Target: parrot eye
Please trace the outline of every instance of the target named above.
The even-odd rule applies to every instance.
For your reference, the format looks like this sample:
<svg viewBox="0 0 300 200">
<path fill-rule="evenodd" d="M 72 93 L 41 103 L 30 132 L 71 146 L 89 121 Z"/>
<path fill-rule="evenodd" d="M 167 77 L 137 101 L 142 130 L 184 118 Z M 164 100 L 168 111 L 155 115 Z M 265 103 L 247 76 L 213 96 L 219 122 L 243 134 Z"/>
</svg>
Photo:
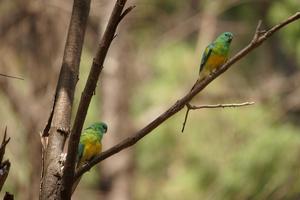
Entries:
<svg viewBox="0 0 300 200">
<path fill-rule="evenodd" d="M 228 42 L 231 42 L 233 37 L 233 35 L 229 32 L 227 32 L 224 34 L 227 39 Z"/>
<path fill-rule="evenodd" d="M 229 33 L 225 33 L 225 36 L 231 38 L 231 34 Z"/>
<path fill-rule="evenodd" d="M 106 134 L 108 128 L 106 124 L 103 124 L 103 128 Z"/>
</svg>

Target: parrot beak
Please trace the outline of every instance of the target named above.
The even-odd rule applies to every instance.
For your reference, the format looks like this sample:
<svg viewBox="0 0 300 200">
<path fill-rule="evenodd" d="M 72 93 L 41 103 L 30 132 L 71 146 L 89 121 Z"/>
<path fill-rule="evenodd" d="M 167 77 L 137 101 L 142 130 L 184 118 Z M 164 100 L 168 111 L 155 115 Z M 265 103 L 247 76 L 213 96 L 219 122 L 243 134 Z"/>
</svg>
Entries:
<svg viewBox="0 0 300 200">
<path fill-rule="evenodd" d="M 233 37 L 233 35 L 231 35 L 228 40 L 230 43 L 232 41 Z"/>
</svg>

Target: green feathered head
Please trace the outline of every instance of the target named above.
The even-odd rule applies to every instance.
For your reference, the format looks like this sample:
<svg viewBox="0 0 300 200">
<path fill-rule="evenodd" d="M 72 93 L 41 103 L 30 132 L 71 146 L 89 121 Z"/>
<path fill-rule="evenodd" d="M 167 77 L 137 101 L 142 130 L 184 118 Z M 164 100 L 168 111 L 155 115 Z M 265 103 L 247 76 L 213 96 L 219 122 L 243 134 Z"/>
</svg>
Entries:
<svg viewBox="0 0 300 200">
<path fill-rule="evenodd" d="M 233 34 L 230 32 L 225 32 L 223 33 L 219 36 L 218 37 L 215 41 L 216 42 L 225 42 L 229 44 L 230 44 L 233 38 Z"/>
<path fill-rule="evenodd" d="M 91 129 L 102 134 L 102 135 L 106 133 L 108 128 L 106 124 L 107 123 L 101 122 L 97 122 L 95 123 L 94 123 L 87 128 L 86 129 L 86 130 Z"/>
</svg>

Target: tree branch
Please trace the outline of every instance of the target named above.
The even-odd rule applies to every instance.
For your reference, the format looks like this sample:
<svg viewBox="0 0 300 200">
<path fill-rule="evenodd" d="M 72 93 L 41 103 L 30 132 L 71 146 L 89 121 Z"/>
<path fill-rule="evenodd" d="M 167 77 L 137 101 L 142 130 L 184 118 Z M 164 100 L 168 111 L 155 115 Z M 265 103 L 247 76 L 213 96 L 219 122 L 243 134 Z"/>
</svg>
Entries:
<svg viewBox="0 0 300 200">
<path fill-rule="evenodd" d="M 7 139 L 7 128 L 6 126 L 4 133 L 3 139 L 1 144 L 0 147 L 0 192 L 5 182 L 9 172 L 10 168 L 10 164 L 9 160 L 2 161 L 5 153 L 6 146 L 10 140 L 10 138 Z"/>
<path fill-rule="evenodd" d="M 1 76 L 9 78 L 19 79 L 20 80 L 25 80 L 22 78 L 18 77 L 4 74 L 0 73 L 0 77 Z"/>
<path fill-rule="evenodd" d="M 255 102 L 245 102 L 243 103 L 239 103 L 223 104 L 207 105 L 200 105 L 196 106 L 194 105 L 188 104 L 188 107 L 190 110 L 194 110 L 208 108 L 231 108 L 240 107 L 247 106 L 255 104 Z"/>
<path fill-rule="evenodd" d="M 186 104 L 187 108 L 187 109 L 184 120 L 181 132 L 184 132 L 184 130 L 187 120 L 188 115 L 190 110 L 194 110 L 208 108 L 231 108 L 247 106 L 252 105 L 256 102 L 243 102 L 245 103 L 240 103 L 224 104 L 207 105 L 202 105 L 196 106 L 192 105 L 189 103 Z"/>
<path fill-rule="evenodd" d="M 122 14 L 121 14 L 119 18 L 119 22 L 122 21 L 123 18 L 137 6 L 131 6 L 127 8 L 126 8 Z"/>
<path fill-rule="evenodd" d="M 64 198 L 68 199 L 71 197 L 73 181 L 75 170 L 75 165 L 78 146 L 79 141 L 82 129 L 90 102 L 96 88 L 98 79 L 103 67 L 104 62 L 111 43 L 114 39 L 116 30 L 120 22 L 134 7 L 129 7 L 122 13 L 127 0 L 117 0 L 113 9 L 109 20 L 97 50 L 96 55 L 93 61 L 89 75 L 84 89 L 82 94 L 76 115 L 72 129 L 68 147 L 68 151 L 66 160 L 64 168 L 63 178 L 64 190 Z"/>
<path fill-rule="evenodd" d="M 281 23 L 273 27 L 267 31 L 261 31 L 257 29 L 255 35 L 253 39 L 249 44 L 230 59 L 219 69 L 214 73 L 204 79 L 200 82 L 196 84 L 195 88 L 179 100 L 167 110 L 151 122 L 146 126 L 137 132 L 132 136 L 125 139 L 119 143 L 107 150 L 103 152 L 77 171 L 75 178 L 76 179 L 86 172 L 95 165 L 105 159 L 133 145 L 138 141 L 144 137 L 157 127 L 179 111 L 195 96 L 207 86 L 212 81 L 223 73 L 239 60 L 244 57 L 249 53 L 260 45 L 274 33 L 283 27 L 294 21 L 298 20 L 300 17 L 300 12 L 298 12 Z"/>
<path fill-rule="evenodd" d="M 43 133 L 43 137 L 49 137 L 49 142 L 46 148 L 45 156 L 44 174 L 41 183 L 40 198 L 41 200 L 52 199 L 60 200 L 61 199 L 69 199 L 62 197 L 62 192 L 64 188 L 61 178 L 62 177 L 61 170 L 61 164 L 60 160 L 70 128 L 71 116 L 75 89 L 78 78 L 79 67 L 83 43 L 86 30 L 91 0 L 74 0 L 72 13 L 67 36 L 62 64 L 55 94 L 54 104 L 46 127 Z"/>
</svg>

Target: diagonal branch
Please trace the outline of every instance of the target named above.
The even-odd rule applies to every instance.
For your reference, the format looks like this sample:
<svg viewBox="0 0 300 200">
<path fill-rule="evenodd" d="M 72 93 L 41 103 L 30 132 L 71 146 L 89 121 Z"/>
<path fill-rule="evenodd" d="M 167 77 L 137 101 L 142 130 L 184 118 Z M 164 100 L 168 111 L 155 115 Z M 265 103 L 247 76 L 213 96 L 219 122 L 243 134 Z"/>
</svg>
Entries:
<svg viewBox="0 0 300 200">
<path fill-rule="evenodd" d="M 128 8 L 123 12 L 122 12 L 127 1 L 128 0 L 117 0 L 114 7 L 107 25 L 97 50 L 96 55 L 93 61 L 91 68 L 84 90 L 83 90 L 79 105 L 71 132 L 71 134 L 68 146 L 68 151 L 66 160 L 64 168 L 63 179 L 64 191 L 63 189 L 64 198 L 69 199 L 71 195 L 72 188 L 74 175 L 75 171 L 75 165 L 78 146 L 79 141 L 82 129 L 90 102 L 96 88 L 98 79 L 103 67 L 104 62 L 111 43 L 114 39 L 116 30 L 118 26 L 121 21 L 134 7 L 132 6 Z"/>
<path fill-rule="evenodd" d="M 87 164 L 78 170 L 75 177 L 76 179 L 86 172 L 95 165 L 105 159 L 133 145 L 148 134 L 153 130 L 164 122 L 178 112 L 195 96 L 201 91 L 211 82 L 223 73 L 239 60 L 246 56 L 249 53 L 259 46 L 274 33 L 285 26 L 294 21 L 298 20 L 300 17 L 300 12 L 298 12 L 279 24 L 273 27 L 267 31 L 262 31 L 256 30 L 255 35 L 257 35 L 249 44 L 230 59 L 219 69 L 214 73 L 195 85 L 195 88 L 183 97 L 176 102 L 167 110 L 143 128 L 137 132 L 132 136 L 125 139 L 119 143 L 107 150 L 103 152 L 92 160 Z"/>
<path fill-rule="evenodd" d="M 25 80 L 22 78 L 18 77 L 4 74 L 0 73 L 0 77 L 1 76 L 9 78 L 19 79 L 20 80 Z"/>
</svg>

